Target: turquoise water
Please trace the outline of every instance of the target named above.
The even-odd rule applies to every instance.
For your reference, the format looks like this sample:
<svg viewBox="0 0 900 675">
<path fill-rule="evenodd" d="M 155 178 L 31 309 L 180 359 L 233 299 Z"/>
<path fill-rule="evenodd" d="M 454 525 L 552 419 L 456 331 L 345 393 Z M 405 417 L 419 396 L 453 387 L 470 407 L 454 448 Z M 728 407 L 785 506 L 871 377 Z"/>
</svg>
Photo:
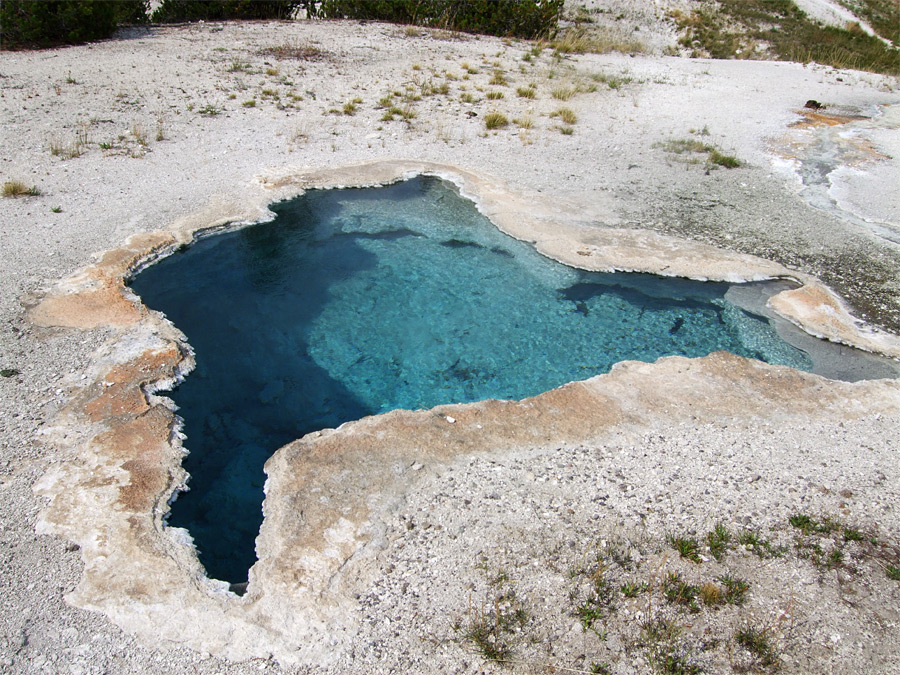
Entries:
<svg viewBox="0 0 900 675">
<path fill-rule="evenodd" d="M 190 489 L 173 504 L 169 523 L 190 530 L 209 576 L 235 583 L 244 582 L 255 559 L 254 540 L 262 520 L 263 464 L 278 447 L 306 433 L 397 408 L 415 409 L 495 397 L 515 400 L 607 371 L 624 358 L 651 361 L 665 355 L 703 356 L 718 349 L 806 370 L 811 366 L 807 355 L 779 340 L 766 320 L 743 311 L 723 300 L 728 285 L 635 275 L 586 273 L 549 261 L 530 246 L 502 234 L 448 184 L 425 176 L 382 188 L 318 191 L 273 206 L 274 221 L 207 237 L 141 271 L 130 284 L 148 306 L 164 313 L 187 337 L 196 352 L 197 367 L 171 395 L 183 416 Z"/>
</svg>

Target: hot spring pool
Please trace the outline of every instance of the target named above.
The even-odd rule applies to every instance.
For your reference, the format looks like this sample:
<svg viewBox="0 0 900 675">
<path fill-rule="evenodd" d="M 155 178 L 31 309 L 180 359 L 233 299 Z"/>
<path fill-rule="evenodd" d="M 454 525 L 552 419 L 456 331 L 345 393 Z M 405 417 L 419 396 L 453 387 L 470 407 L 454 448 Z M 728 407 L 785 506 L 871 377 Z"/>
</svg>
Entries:
<svg viewBox="0 0 900 675">
<path fill-rule="evenodd" d="M 169 524 L 189 529 L 209 577 L 242 583 L 255 560 L 254 541 L 262 521 L 263 464 L 278 447 L 309 432 L 398 408 L 414 409 L 492 398 L 521 399 L 572 381 L 607 372 L 616 362 L 627 359 L 653 361 L 664 355 L 703 356 L 717 349 L 801 369 L 812 367 L 808 355 L 782 341 L 767 320 L 726 302 L 727 285 L 632 274 L 591 274 L 550 261 L 527 244 L 502 234 L 450 185 L 436 178 L 420 177 L 383 188 L 314 191 L 274 206 L 275 220 L 202 238 L 189 248 L 160 260 L 134 276 L 129 284 L 147 306 L 164 313 L 185 334 L 196 353 L 196 368 L 171 394 L 184 421 L 190 489 L 173 504 Z"/>
</svg>

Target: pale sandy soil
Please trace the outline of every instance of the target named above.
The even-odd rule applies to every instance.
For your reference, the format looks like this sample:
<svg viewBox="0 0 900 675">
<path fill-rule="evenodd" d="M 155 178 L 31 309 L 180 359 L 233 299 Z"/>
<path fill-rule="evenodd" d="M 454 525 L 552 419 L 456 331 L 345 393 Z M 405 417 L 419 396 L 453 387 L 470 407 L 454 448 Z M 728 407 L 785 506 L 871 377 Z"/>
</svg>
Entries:
<svg viewBox="0 0 900 675">
<path fill-rule="evenodd" d="M 592 663 L 609 663 L 612 672 L 649 672 L 651 661 L 638 629 L 662 597 L 620 598 L 617 612 L 605 620 L 606 640 L 582 628 L 574 610 L 588 592 L 591 561 L 614 546 L 631 554 L 635 566 L 610 570 L 617 586 L 628 577 L 657 585 L 668 569 L 699 583 L 729 572 L 751 582 L 747 605 L 682 615 L 667 607 L 708 672 L 730 672 L 750 659 L 733 641 L 734 630 L 748 623 L 765 629 L 781 655 L 781 672 L 896 672 L 900 667 L 900 584 L 885 577 L 882 558 L 851 548 L 847 567 L 818 567 L 795 552 L 791 514 L 833 518 L 900 545 L 900 394 L 894 382 L 871 388 L 817 381 L 807 393 L 830 401 L 820 411 L 794 412 L 788 395 L 764 411 L 707 418 L 690 410 L 612 432 L 600 443 L 548 444 L 461 460 L 426 475 L 384 523 L 383 541 L 356 602 L 342 650 L 322 656 L 320 666 L 283 666 L 264 658 L 235 663 L 176 643 L 134 638 L 101 614 L 74 608 L 63 599 L 79 582 L 83 567 L 77 546 L 33 530 L 43 502 L 31 489 L 49 467 L 73 459 L 64 441 L 45 442 L 58 412 L 76 395 L 96 348 L 116 336 L 113 330 L 38 329 L 24 313 L 53 284 L 135 233 L 158 231 L 205 208 L 256 194 L 260 179 L 296 168 L 324 168 L 386 157 L 425 160 L 471 169 L 506 182 L 512 191 L 550 194 L 596 227 L 639 227 L 757 255 L 820 277 L 852 303 L 861 319 L 895 332 L 900 328 L 900 301 L 897 205 L 896 113 L 900 89 L 893 78 L 802 64 L 690 60 L 659 55 L 670 36 L 655 11 L 640 9 L 631 20 L 648 34 L 651 54 L 526 58 L 532 44 L 355 23 L 211 24 L 134 31 L 115 41 L 42 52 L 0 53 L 0 178 L 35 185 L 42 195 L 0 201 L 0 367 L 19 372 L 0 381 L 0 670 L 22 673 L 497 672 L 505 667 L 485 661 L 464 634 L 509 583 L 529 618 L 514 639 L 516 672 L 590 671 Z M 686 563 L 664 542 L 668 533 L 702 536 L 719 520 L 735 532 L 758 530 L 792 553 L 764 559 L 738 547 L 724 562 Z M 712 169 L 665 150 L 667 140 L 699 138 L 742 160 L 742 169 Z M 820 128 L 793 128 L 807 99 L 817 99 L 836 112 L 860 117 L 823 141 Z M 415 118 L 383 122 L 380 98 L 443 84 L 449 89 L 405 104 Z M 798 170 L 824 142 L 833 174 L 815 187 L 802 183 Z M 493 109 L 533 125 L 485 132 L 483 117 Z M 280 59 L 264 50 L 285 45 L 321 49 L 317 58 Z M 572 135 L 563 135 L 554 112 L 565 105 L 578 115 Z M 552 97 L 559 88 L 582 89 L 565 102 Z M 488 84 L 497 69 L 504 71 L 508 85 Z M 528 83 L 535 83 L 535 99 L 516 95 Z M 487 91 L 503 91 L 503 99 L 485 100 Z M 354 115 L 341 111 L 358 97 Z"/>
</svg>

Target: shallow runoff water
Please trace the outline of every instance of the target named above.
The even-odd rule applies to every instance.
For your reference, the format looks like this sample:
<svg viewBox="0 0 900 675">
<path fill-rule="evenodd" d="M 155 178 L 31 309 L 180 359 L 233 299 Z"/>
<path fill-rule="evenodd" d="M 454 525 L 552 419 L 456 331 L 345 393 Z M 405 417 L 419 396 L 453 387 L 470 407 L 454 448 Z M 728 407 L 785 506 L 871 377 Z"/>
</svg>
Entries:
<svg viewBox="0 0 900 675">
<path fill-rule="evenodd" d="M 188 529 L 209 576 L 239 585 L 256 559 L 254 541 L 262 521 L 264 463 L 279 447 L 310 432 L 397 408 L 416 409 L 492 398 L 519 399 L 608 371 L 616 362 L 628 359 L 653 361 L 664 355 L 704 356 L 717 349 L 806 370 L 812 366 L 808 355 L 780 340 L 768 321 L 726 302 L 727 285 L 641 275 L 586 273 L 549 260 L 524 243 L 502 234 L 449 184 L 435 178 L 421 177 L 385 187 L 313 191 L 273 206 L 275 220 L 210 236 L 142 270 L 129 283 L 149 307 L 162 312 L 185 334 L 196 353 L 197 367 L 171 394 L 183 419 L 190 489 L 173 503 L 168 524 Z"/>
</svg>

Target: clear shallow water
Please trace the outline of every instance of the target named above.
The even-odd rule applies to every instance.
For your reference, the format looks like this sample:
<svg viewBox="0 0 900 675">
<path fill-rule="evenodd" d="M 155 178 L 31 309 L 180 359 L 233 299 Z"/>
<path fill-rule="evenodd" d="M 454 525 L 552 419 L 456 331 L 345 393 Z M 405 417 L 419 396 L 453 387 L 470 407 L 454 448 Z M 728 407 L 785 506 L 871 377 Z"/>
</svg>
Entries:
<svg viewBox="0 0 900 675">
<path fill-rule="evenodd" d="M 702 356 L 718 349 L 807 370 L 812 365 L 805 353 L 781 341 L 767 321 L 725 302 L 726 285 L 640 275 L 587 273 L 555 263 L 500 232 L 450 186 L 435 178 L 419 178 L 383 188 L 319 191 L 274 206 L 276 220 L 205 238 L 141 271 L 129 284 L 149 307 L 163 312 L 187 337 L 196 352 L 197 367 L 171 395 L 184 419 L 190 489 L 173 504 L 169 524 L 190 530 L 209 576 L 235 583 L 244 582 L 255 559 L 254 541 L 262 520 L 263 464 L 278 447 L 307 433 L 396 408 L 413 409 L 492 398 L 519 399 L 604 372 L 623 359 L 653 361 L 664 355 Z"/>
</svg>

